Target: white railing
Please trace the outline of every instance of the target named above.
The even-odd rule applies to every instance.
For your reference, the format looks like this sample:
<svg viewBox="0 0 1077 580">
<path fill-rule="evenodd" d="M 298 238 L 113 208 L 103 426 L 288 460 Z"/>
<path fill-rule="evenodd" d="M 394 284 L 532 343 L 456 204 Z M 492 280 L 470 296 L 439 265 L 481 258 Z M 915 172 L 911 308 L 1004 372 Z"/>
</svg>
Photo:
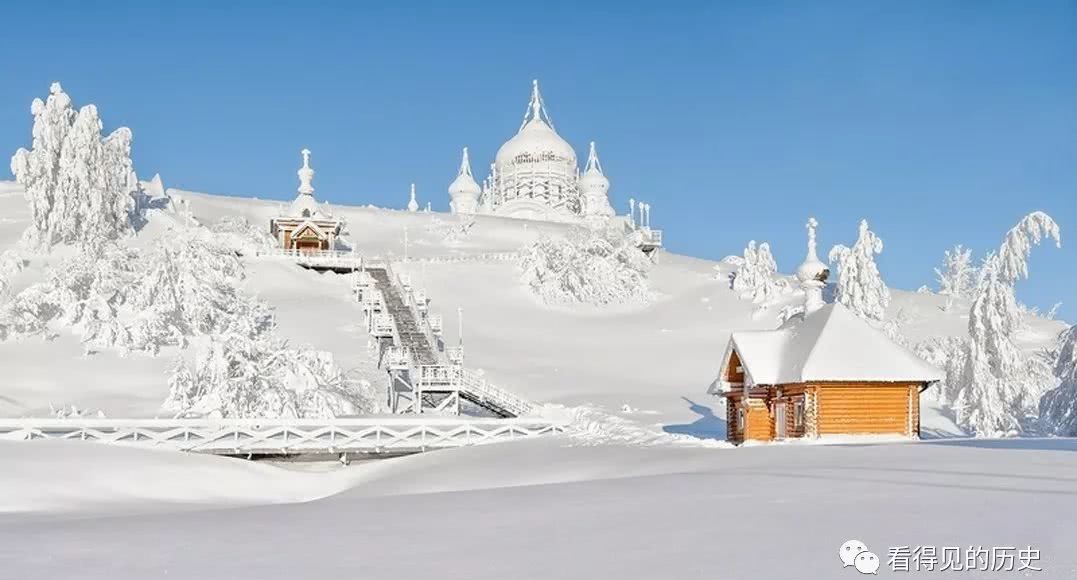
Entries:
<svg viewBox="0 0 1077 580">
<path fill-rule="evenodd" d="M 392 346 L 387 349 L 385 356 L 385 360 L 388 367 L 394 370 L 403 370 L 411 367 L 413 358 L 410 348 L 403 346 Z"/>
<path fill-rule="evenodd" d="M 495 386 L 472 371 L 455 366 L 425 365 L 418 368 L 418 374 L 417 387 L 421 390 L 437 390 L 446 389 L 470 393 L 481 401 L 486 401 L 517 416 L 526 415 L 532 411 L 532 405 L 527 401 Z"/>
<path fill-rule="evenodd" d="M 384 310 L 384 297 L 380 290 L 369 288 L 362 291 L 362 300 L 363 308 L 368 311 L 375 310 Z"/>
<path fill-rule="evenodd" d="M 0 419 L 0 440 L 64 439 L 225 455 L 329 454 L 353 453 L 374 454 L 398 454 L 511 440 L 564 432 L 567 423 L 540 419 L 467 419 L 428 416 L 423 418 L 389 417 L 318 419 L 115 419 L 107 418 L 81 419 Z"/>
<path fill-rule="evenodd" d="M 529 414 L 532 410 L 532 406 L 529 402 L 493 385 L 473 372 L 461 367 L 453 367 L 455 371 L 459 372 L 461 381 L 460 390 L 468 391 L 477 395 L 482 399 L 492 402 L 501 408 L 519 417 Z"/>
<path fill-rule="evenodd" d="M 464 358 L 464 346 L 452 346 L 445 349 L 446 358 L 453 364 L 458 365 L 462 365 Z"/>
<path fill-rule="evenodd" d="M 660 246 L 662 245 L 662 230 L 647 228 L 642 228 L 640 231 L 643 235 L 642 239 L 644 243 L 651 245 Z"/>
<path fill-rule="evenodd" d="M 462 364 L 464 355 L 464 346 L 455 346 L 453 347 L 446 347 L 445 352 L 446 357 L 452 364 Z"/>
<path fill-rule="evenodd" d="M 455 368 L 441 365 L 423 365 L 418 368 L 417 379 L 417 383 L 420 387 L 443 386 L 447 385 L 452 386 L 459 384 L 458 373 L 454 373 Z"/>
<path fill-rule="evenodd" d="M 363 256 L 357 252 L 351 251 L 329 250 L 312 250 L 276 249 L 259 251 L 260 256 L 284 257 L 289 258 L 297 263 L 312 266 L 335 267 L 345 267 L 359 269 L 363 268 Z"/>
<path fill-rule="evenodd" d="M 410 257 L 408 262 L 443 263 L 479 262 L 492 261 L 513 261 L 519 258 L 519 251 L 508 251 L 506 252 L 493 252 L 474 254 L 450 256 Z"/>
<path fill-rule="evenodd" d="M 421 289 L 414 289 L 412 292 L 412 300 L 419 311 L 426 311 L 428 308 L 428 299 L 425 290 Z"/>
<path fill-rule="evenodd" d="M 371 326 L 371 332 L 377 336 L 395 336 L 395 326 L 392 316 L 383 312 L 374 314 Z"/>
</svg>

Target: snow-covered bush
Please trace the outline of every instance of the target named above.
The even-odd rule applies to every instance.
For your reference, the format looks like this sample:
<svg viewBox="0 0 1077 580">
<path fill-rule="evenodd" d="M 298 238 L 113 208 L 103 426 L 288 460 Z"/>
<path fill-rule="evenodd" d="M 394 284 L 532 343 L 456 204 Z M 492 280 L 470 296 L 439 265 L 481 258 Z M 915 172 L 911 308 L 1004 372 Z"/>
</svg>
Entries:
<svg viewBox="0 0 1077 580">
<path fill-rule="evenodd" d="M 764 304 L 769 302 L 789 287 L 785 279 L 776 279 L 777 271 L 777 266 L 768 243 L 764 242 L 757 245 L 753 239 L 746 247 L 738 270 L 731 275 L 731 288 L 743 299 L 749 300 L 757 304 Z"/>
<path fill-rule="evenodd" d="M 100 410 L 96 410 L 81 408 L 73 404 L 69 405 L 63 405 L 58 408 L 54 406 L 50 402 L 50 415 L 58 419 L 85 418 L 105 418 L 104 412 Z"/>
<path fill-rule="evenodd" d="M 961 245 L 957 245 L 945 252 L 942 269 L 936 268 L 935 271 L 939 286 L 939 293 L 948 297 L 945 310 L 950 310 L 954 299 L 970 297 L 975 288 L 976 274 L 976 268 L 972 263 L 972 249 L 965 248 Z"/>
<path fill-rule="evenodd" d="M 25 263 L 21 256 L 14 250 L 8 250 L 0 254 L 0 304 L 2 304 L 10 297 L 11 291 L 11 279 L 24 268 Z"/>
<path fill-rule="evenodd" d="M 860 222 L 858 239 L 851 249 L 841 244 L 834 246 L 827 257 L 831 263 L 836 263 L 838 271 L 838 278 L 835 295 L 836 300 L 863 318 L 880 321 L 884 318 L 891 299 L 890 292 L 880 275 L 874 256 L 881 253 L 883 249 L 883 242 L 874 232 L 870 231 L 866 219 Z"/>
<path fill-rule="evenodd" d="M 87 105 L 76 113 L 71 100 L 58 83 L 53 83 L 46 101 L 35 99 L 31 108 L 34 119 L 31 150 L 19 149 L 11 159 L 11 171 L 23 187 L 31 210 L 31 223 L 24 235 L 23 241 L 32 248 L 47 248 L 60 243 L 76 243 L 88 246 L 116 238 L 130 230 L 130 213 L 134 208 L 134 196 L 139 186 L 130 157 L 132 134 L 128 128 L 120 128 L 102 139 L 102 125 L 95 106 Z"/>
<path fill-rule="evenodd" d="M 523 271 L 522 280 L 538 297 L 548 304 L 584 303 L 598 305 L 645 302 L 651 298 L 647 276 L 651 262 L 638 248 L 632 235 L 621 238 L 593 233 L 579 233 L 566 238 L 543 237 L 520 252 L 519 263 Z"/>
<path fill-rule="evenodd" d="M 1041 423 L 1045 431 L 1056 435 L 1072 437 L 1077 435 L 1077 324 L 1060 334 L 1054 368 L 1055 377 L 1060 381 L 1060 385 L 1044 394 L 1040 401 L 1039 407 Z"/>
<path fill-rule="evenodd" d="M 170 393 L 163 406 L 178 416 L 202 416 L 236 418 L 330 418 L 335 416 L 364 413 L 378 407 L 368 383 L 354 383 L 347 380 L 330 353 L 306 349 L 293 349 L 284 341 L 267 334 L 252 336 L 241 332 L 217 334 L 211 342 L 199 350 L 192 365 L 179 358 L 169 381 Z"/>
<path fill-rule="evenodd" d="M 277 244 L 273 237 L 267 232 L 264 226 L 254 225 L 243 217 L 225 216 L 209 226 L 209 231 L 213 234 L 211 238 L 212 242 L 223 247 L 228 248 L 243 255 L 256 255 L 263 251 L 276 248 Z"/>
</svg>

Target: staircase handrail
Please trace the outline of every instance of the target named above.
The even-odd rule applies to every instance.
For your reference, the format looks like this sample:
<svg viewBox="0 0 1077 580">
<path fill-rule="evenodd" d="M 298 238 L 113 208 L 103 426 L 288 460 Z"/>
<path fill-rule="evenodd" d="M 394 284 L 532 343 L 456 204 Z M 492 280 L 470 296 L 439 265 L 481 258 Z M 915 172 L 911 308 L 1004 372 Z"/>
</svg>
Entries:
<svg viewBox="0 0 1077 580">
<path fill-rule="evenodd" d="M 489 400 L 518 416 L 522 416 L 531 412 L 533 406 L 529 402 L 492 384 L 484 378 L 480 377 L 472 371 L 459 367 L 454 367 L 454 371 L 460 380 L 460 388 L 479 394 L 485 399 Z"/>
</svg>

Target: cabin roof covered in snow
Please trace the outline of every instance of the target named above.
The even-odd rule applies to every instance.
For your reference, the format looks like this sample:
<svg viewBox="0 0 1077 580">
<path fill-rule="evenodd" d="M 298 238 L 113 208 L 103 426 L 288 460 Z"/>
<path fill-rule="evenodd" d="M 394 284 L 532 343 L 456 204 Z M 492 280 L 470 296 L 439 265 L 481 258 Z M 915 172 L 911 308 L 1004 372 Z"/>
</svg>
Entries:
<svg viewBox="0 0 1077 580">
<path fill-rule="evenodd" d="M 740 331 L 732 333 L 724 364 L 728 364 L 730 351 L 735 350 L 745 371 L 746 381 L 758 385 L 792 384 L 819 381 L 928 382 L 944 379 L 944 373 L 897 343 L 839 304 L 829 304 L 812 313 L 794 317 L 777 330 L 765 331 Z"/>
</svg>

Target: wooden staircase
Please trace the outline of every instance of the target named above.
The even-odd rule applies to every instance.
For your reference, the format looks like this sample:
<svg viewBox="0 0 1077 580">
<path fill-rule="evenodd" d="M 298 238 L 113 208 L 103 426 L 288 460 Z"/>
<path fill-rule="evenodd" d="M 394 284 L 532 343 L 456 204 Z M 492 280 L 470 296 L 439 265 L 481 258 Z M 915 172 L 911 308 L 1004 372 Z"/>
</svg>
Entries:
<svg viewBox="0 0 1077 580">
<path fill-rule="evenodd" d="M 440 339 L 441 319 L 428 315 L 425 294 L 412 290 L 407 283 L 396 277 L 390 265 L 381 266 L 367 265 L 360 280 L 366 279 L 363 303 L 371 324 L 371 333 L 382 341 L 381 363 L 390 375 L 390 407 L 394 413 L 439 413 L 460 414 L 461 401 L 465 401 L 487 413 L 504 418 L 526 415 L 532 411 L 532 405 L 527 401 L 493 385 L 477 374 L 461 366 L 458 359 L 451 356 Z"/>
</svg>

